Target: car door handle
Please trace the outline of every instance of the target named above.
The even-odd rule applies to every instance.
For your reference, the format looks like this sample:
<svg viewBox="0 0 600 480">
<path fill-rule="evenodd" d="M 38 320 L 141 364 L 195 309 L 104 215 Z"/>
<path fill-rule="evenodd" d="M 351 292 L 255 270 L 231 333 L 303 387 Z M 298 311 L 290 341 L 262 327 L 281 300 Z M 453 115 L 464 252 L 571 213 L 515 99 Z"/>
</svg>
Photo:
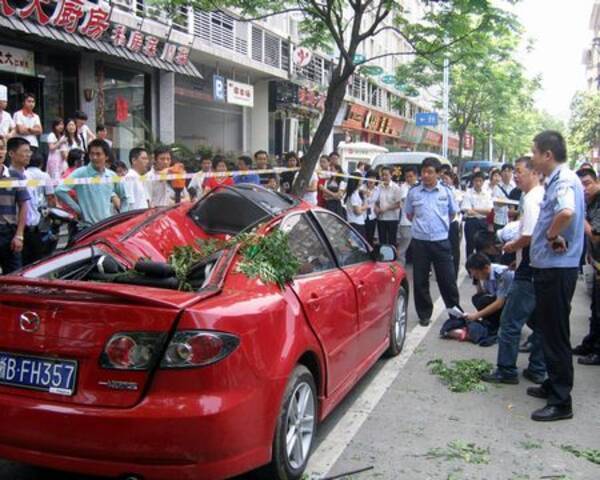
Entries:
<svg viewBox="0 0 600 480">
<path fill-rule="evenodd" d="M 358 282 L 357 289 L 363 296 L 366 296 L 367 292 L 366 290 L 364 280 L 363 282 L 362 280 Z"/>
<path fill-rule="evenodd" d="M 320 303 L 318 295 L 314 293 L 312 293 L 306 303 L 311 308 L 316 311 L 320 308 Z"/>
</svg>

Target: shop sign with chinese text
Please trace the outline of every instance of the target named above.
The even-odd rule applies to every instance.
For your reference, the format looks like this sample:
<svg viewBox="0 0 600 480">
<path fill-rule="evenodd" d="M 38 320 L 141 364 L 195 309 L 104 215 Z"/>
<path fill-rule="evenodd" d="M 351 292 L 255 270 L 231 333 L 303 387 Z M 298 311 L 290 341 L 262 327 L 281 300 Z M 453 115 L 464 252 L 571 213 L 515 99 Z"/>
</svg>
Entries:
<svg viewBox="0 0 600 480">
<path fill-rule="evenodd" d="M 0 14 L 6 17 L 17 17 L 23 20 L 35 21 L 41 25 L 59 28 L 71 34 L 80 34 L 93 40 L 105 40 L 120 48 L 125 48 L 134 53 L 140 53 L 148 57 L 155 57 L 167 62 L 185 66 L 188 62 L 190 51 L 188 47 L 161 42 L 158 38 L 151 35 L 146 35 L 139 31 L 129 29 L 123 25 L 110 23 L 111 10 L 108 6 L 81 0 L 59 0 L 55 3 L 50 0 L 30 0 L 23 7 L 19 8 L 8 0 L 0 0 Z"/>
<path fill-rule="evenodd" d="M 234 80 L 227 80 L 227 103 L 239 105 L 246 107 L 253 107 L 254 103 L 253 86 L 251 85 L 233 81 Z"/>
<path fill-rule="evenodd" d="M 17 48 L 0 45 L 0 70 L 23 75 L 35 76 L 35 71 L 34 52 Z"/>
</svg>

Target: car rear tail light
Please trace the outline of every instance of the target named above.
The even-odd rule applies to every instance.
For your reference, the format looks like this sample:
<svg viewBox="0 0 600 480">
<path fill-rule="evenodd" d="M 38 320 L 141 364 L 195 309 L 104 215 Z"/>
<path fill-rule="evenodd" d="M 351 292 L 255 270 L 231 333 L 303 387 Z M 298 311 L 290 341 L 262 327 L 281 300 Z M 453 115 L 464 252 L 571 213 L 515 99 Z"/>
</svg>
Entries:
<svg viewBox="0 0 600 480">
<path fill-rule="evenodd" d="M 107 368 L 125 370 L 145 370 L 151 367 L 157 355 L 159 355 L 165 339 L 165 334 L 149 332 L 121 332 L 113 335 L 107 343 L 101 356 L 101 366 Z"/>
<path fill-rule="evenodd" d="M 239 344 L 239 338 L 233 335 L 221 332 L 192 330 L 177 332 L 174 336 L 167 348 L 163 359 L 161 363 L 161 367 L 166 368 L 180 368 L 206 366 L 217 362 L 223 359 L 233 352 Z"/>
</svg>

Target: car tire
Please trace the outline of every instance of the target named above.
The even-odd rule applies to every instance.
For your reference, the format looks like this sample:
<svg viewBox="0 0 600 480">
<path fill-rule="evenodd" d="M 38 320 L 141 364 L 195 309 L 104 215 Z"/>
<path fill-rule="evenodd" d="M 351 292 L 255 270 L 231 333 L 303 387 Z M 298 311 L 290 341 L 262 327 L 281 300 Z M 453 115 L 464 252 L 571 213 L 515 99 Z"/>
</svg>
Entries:
<svg viewBox="0 0 600 480">
<path fill-rule="evenodd" d="M 309 459 L 316 433 L 317 421 L 317 390 L 313 376 L 309 370 L 303 365 L 298 365 L 294 369 L 286 387 L 278 420 L 273 443 L 272 463 L 267 467 L 270 479 L 285 480 L 297 480 L 301 479 Z"/>
<path fill-rule="evenodd" d="M 389 341 L 389 346 L 386 352 L 386 356 L 391 357 L 399 355 L 401 352 L 405 341 L 407 330 L 408 304 L 408 295 L 407 290 L 403 287 L 401 287 L 398 292 L 397 299 L 395 304 L 394 311 L 390 324 Z"/>
</svg>

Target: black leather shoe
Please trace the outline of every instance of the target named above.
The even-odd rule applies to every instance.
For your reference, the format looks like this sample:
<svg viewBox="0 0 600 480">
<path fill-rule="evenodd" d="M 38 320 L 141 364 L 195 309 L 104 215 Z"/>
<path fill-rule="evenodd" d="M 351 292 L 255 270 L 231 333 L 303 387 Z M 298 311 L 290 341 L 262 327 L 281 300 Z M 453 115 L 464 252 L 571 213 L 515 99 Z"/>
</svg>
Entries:
<svg viewBox="0 0 600 480">
<path fill-rule="evenodd" d="M 533 374 L 529 369 L 524 369 L 522 373 L 523 377 L 535 384 L 540 385 L 544 382 L 545 377 L 540 375 Z"/>
<path fill-rule="evenodd" d="M 527 395 L 531 396 L 536 398 L 545 399 L 549 398 L 549 393 L 542 387 L 528 387 L 526 391 Z"/>
<path fill-rule="evenodd" d="M 545 421 L 547 422 L 567 419 L 571 419 L 573 417 L 572 406 L 558 406 L 548 405 L 533 412 L 530 418 L 535 421 Z"/>
<path fill-rule="evenodd" d="M 431 322 L 431 318 L 426 318 L 424 319 L 419 319 L 419 324 L 422 326 L 428 326 Z"/>
<path fill-rule="evenodd" d="M 581 357 L 578 359 L 578 363 L 582 365 L 600 365 L 600 354 L 592 353 L 588 354 L 588 355 Z"/>
<path fill-rule="evenodd" d="M 501 374 L 498 370 L 492 371 L 494 372 L 483 374 L 480 379 L 485 382 L 499 384 L 518 384 L 519 380 L 517 376 L 511 377 L 506 376 Z"/>
<path fill-rule="evenodd" d="M 578 356 L 586 356 L 593 352 L 591 352 L 590 348 L 583 344 L 577 346 L 572 349 L 572 354 Z"/>
</svg>

